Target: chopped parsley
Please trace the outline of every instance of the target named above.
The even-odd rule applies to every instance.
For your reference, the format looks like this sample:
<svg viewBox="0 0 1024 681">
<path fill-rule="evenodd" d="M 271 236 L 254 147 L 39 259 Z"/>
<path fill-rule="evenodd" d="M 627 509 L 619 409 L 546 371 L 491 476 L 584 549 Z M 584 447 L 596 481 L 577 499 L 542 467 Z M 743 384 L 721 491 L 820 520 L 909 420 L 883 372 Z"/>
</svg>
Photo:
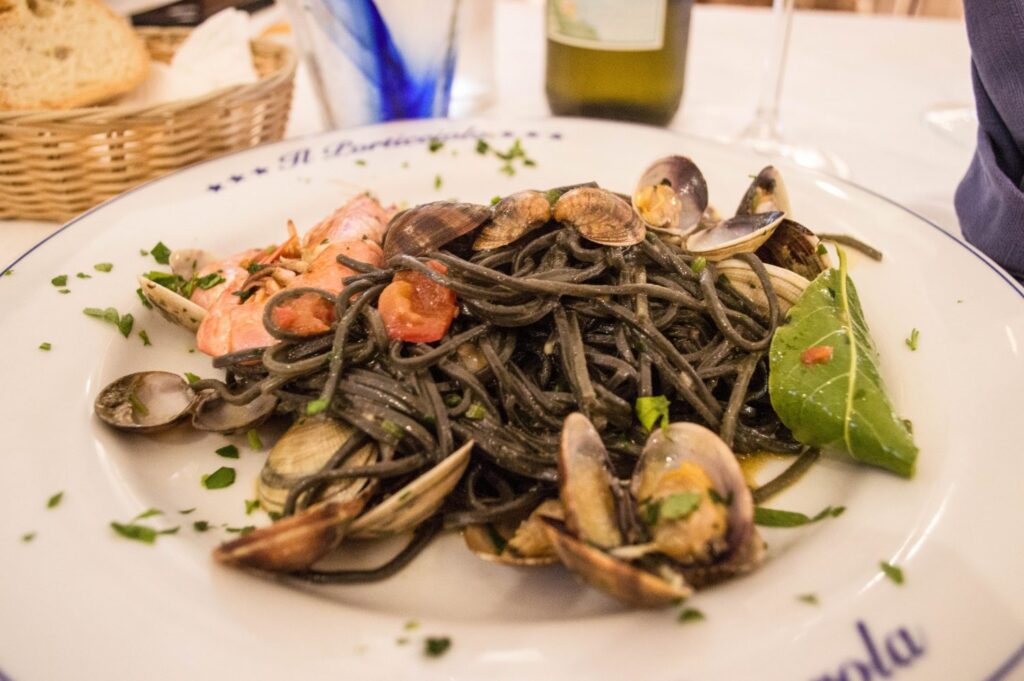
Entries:
<svg viewBox="0 0 1024 681">
<path fill-rule="evenodd" d="M 231 533 L 239 534 L 243 536 L 250 533 L 256 529 L 254 525 L 247 525 L 240 527 L 226 527 L 224 531 Z"/>
<path fill-rule="evenodd" d="M 184 376 L 189 384 L 192 384 L 200 380 L 200 377 L 193 373 L 189 372 L 185 372 Z"/>
<path fill-rule="evenodd" d="M 480 403 L 475 402 L 470 405 L 465 414 L 466 418 L 474 420 L 482 420 L 487 414 L 486 408 Z"/>
<path fill-rule="evenodd" d="M 263 449 L 263 444 L 258 431 L 255 429 L 249 429 L 246 434 L 247 442 L 250 449 L 257 451 Z"/>
<path fill-rule="evenodd" d="M 190 298 L 197 287 L 204 290 L 209 289 L 225 281 L 220 271 L 199 277 L 195 272 L 188 280 L 176 274 L 157 271 L 152 271 L 142 276 L 186 298 Z"/>
<path fill-rule="evenodd" d="M 63 498 L 64 493 L 65 492 L 61 491 L 56 493 L 49 498 L 47 502 L 47 508 L 52 509 L 58 506 L 61 502 Z"/>
<path fill-rule="evenodd" d="M 883 573 L 893 582 L 898 585 L 902 585 L 904 582 L 904 575 L 902 569 L 882 560 L 879 565 Z"/>
<path fill-rule="evenodd" d="M 220 271 L 215 272 L 196 279 L 196 284 L 200 289 L 207 290 L 226 281 L 226 279 L 222 276 Z"/>
<path fill-rule="evenodd" d="M 407 631 L 411 631 L 419 628 L 420 624 L 418 620 L 411 619 L 405 622 L 403 628 Z"/>
<path fill-rule="evenodd" d="M 96 271 L 107 273 L 113 270 L 113 263 L 98 263 L 93 266 Z"/>
<path fill-rule="evenodd" d="M 434 190 L 440 190 L 443 184 L 443 179 L 441 175 L 437 174 L 434 179 Z"/>
<path fill-rule="evenodd" d="M 143 306 L 147 309 L 152 309 L 152 304 L 145 296 L 141 288 L 137 288 L 136 292 Z"/>
<path fill-rule="evenodd" d="M 180 530 L 178 526 L 162 530 L 157 530 L 147 525 L 141 525 L 137 521 L 163 514 L 160 510 L 152 508 L 141 513 L 127 523 L 121 523 L 114 521 L 110 523 L 111 528 L 122 537 L 144 543 L 151 544 L 155 542 L 158 536 L 175 534 Z"/>
<path fill-rule="evenodd" d="M 905 341 L 906 345 L 908 346 L 911 351 L 916 351 L 918 347 L 919 331 L 917 328 L 913 328 L 909 337 Z"/>
<path fill-rule="evenodd" d="M 703 256 L 698 256 L 691 262 L 690 266 L 692 270 L 695 274 L 699 274 L 705 269 L 707 265 L 707 259 Z"/>
<path fill-rule="evenodd" d="M 649 432 L 650 432 L 659 421 L 662 427 L 668 426 L 669 420 L 669 400 L 663 395 L 656 396 L 640 397 L 636 399 L 635 408 L 635 412 L 642 426 Z"/>
<path fill-rule="evenodd" d="M 366 166 L 366 160 L 364 159 L 356 159 L 354 162 L 356 166 Z"/>
<path fill-rule="evenodd" d="M 702 621 L 706 619 L 705 615 L 701 611 L 694 608 L 686 608 L 681 611 L 676 620 L 681 623 L 685 623 L 697 621 Z"/>
<path fill-rule="evenodd" d="M 239 459 L 239 450 L 235 445 L 229 444 L 214 451 L 220 456 L 226 458 Z"/>
<path fill-rule="evenodd" d="M 50 351 L 52 347 L 51 343 L 48 342 L 44 342 L 39 345 L 39 349 L 45 351 Z"/>
<path fill-rule="evenodd" d="M 260 503 L 259 499 L 251 499 L 253 500 L 246 499 L 244 501 L 245 505 L 245 509 L 246 515 L 250 515 L 256 510 L 260 509 Z"/>
<path fill-rule="evenodd" d="M 154 508 L 150 508 L 136 516 L 132 521 L 133 522 L 155 516 L 164 514 L 158 509 Z"/>
<path fill-rule="evenodd" d="M 82 279 L 88 279 L 92 278 L 92 276 L 83 272 L 78 272 L 76 275 L 77 278 Z"/>
<path fill-rule="evenodd" d="M 148 346 L 152 345 L 147 333 L 145 330 L 140 330 L 138 333 L 139 338 L 141 339 L 144 346 Z"/>
<path fill-rule="evenodd" d="M 397 440 L 401 440 L 404 437 L 405 433 L 404 429 L 399 424 L 384 418 L 381 422 L 381 428 L 389 435 Z"/>
<path fill-rule="evenodd" d="M 66 274 L 56 276 L 51 279 L 51 284 L 56 287 L 62 287 L 66 286 L 68 277 Z"/>
<path fill-rule="evenodd" d="M 424 654 L 428 657 L 439 657 L 445 654 L 451 648 L 451 639 L 448 637 L 426 637 L 424 644 Z"/>
<path fill-rule="evenodd" d="M 430 138 L 428 145 L 428 150 L 433 154 L 445 146 L 443 141 L 437 138 Z"/>
<path fill-rule="evenodd" d="M 34 540 L 36 536 L 36 532 L 29 532 L 21 535 L 21 541 L 24 543 L 29 543 Z"/>
<path fill-rule="evenodd" d="M 228 487 L 234 483 L 236 475 L 234 468 L 228 467 L 221 467 L 210 474 L 202 476 L 201 483 L 206 489 L 220 489 Z"/>
<path fill-rule="evenodd" d="M 327 408 L 328 404 L 326 400 L 320 399 L 309 401 L 306 405 L 306 415 L 314 415 L 323 411 Z"/>
<path fill-rule="evenodd" d="M 265 268 L 267 265 L 262 264 L 254 262 L 250 262 L 245 268 L 248 273 L 254 274 Z"/>
<path fill-rule="evenodd" d="M 3 274 L 3 276 L 12 276 L 14 273 L 14 268 L 6 270 Z"/>
<path fill-rule="evenodd" d="M 69 294 L 70 292 L 70 290 L 66 288 L 61 288 L 63 289 L 58 289 L 58 293 L 63 294 Z"/>
<path fill-rule="evenodd" d="M 824 243 L 819 243 L 817 247 L 816 251 L 818 255 L 825 255 L 828 253 L 827 248 Z"/>
<path fill-rule="evenodd" d="M 498 195 L 496 195 L 491 199 L 490 203 L 491 207 L 496 205 L 504 198 Z"/>
<path fill-rule="evenodd" d="M 194 531 L 199 532 L 207 532 L 210 526 L 209 522 L 204 520 L 199 520 L 201 521 L 196 521 L 192 524 Z"/>
<path fill-rule="evenodd" d="M 196 509 L 196 507 L 192 507 L 192 508 L 181 510 L 178 511 L 179 514 L 186 515 L 193 513 Z"/>
<path fill-rule="evenodd" d="M 691 514 L 699 507 L 702 495 L 697 492 L 685 492 L 683 493 L 675 493 L 660 499 L 659 517 L 666 520 L 683 519 L 687 517 Z"/>
<path fill-rule="evenodd" d="M 407 637 L 398 637 L 396 640 L 396 645 L 402 646 L 403 645 L 407 645 L 410 641 L 411 640 Z"/>
<path fill-rule="evenodd" d="M 733 494 L 731 491 L 726 497 L 722 497 L 720 493 L 715 488 L 709 488 L 708 491 L 709 496 L 713 502 L 725 506 L 731 506 L 733 499 Z"/>
<path fill-rule="evenodd" d="M 810 593 L 798 595 L 797 599 L 802 602 L 811 605 L 819 605 L 819 599 L 814 593 Z"/>
<path fill-rule="evenodd" d="M 165 265 L 169 264 L 169 257 L 172 251 L 161 241 L 149 250 L 152 256 L 153 256 L 157 263 Z"/>
<path fill-rule="evenodd" d="M 234 292 L 233 291 L 232 295 L 238 296 L 240 304 L 246 302 L 251 296 L 255 294 L 256 289 L 253 287 L 251 287 L 246 289 Z"/>
<path fill-rule="evenodd" d="M 130 313 L 120 315 L 114 307 L 109 307 L 104 309 L 96 308 L 86 308 L 82 311 L 85 315 L 103 320 L 117 327 L 124 337 L 127 338 L 131 332 L 134 320 Z"/>
<path fill-rule="evenodd" d="M 140 249 L 139 252 L 140 256 L 145 257 L 149 256 L 149 251 L 148 251 L 144 249 Z"/>
<path fill-rule="evenodd" d="M 754 520 L 755 524 L 768 527 L 796 527 L 816 522 L 828 517 L 839 517 L 845 510 L 844 506 L 828 506 L 813 517 L 808 516 L 804 513 L 758 507 L 754 508 Z"/>
<path fill-rule="evenodd" d="M 483 139 L 478 139 L 477 143 L 475 148 L 477 153 L 483 155 L 487 153 L 490 149 L 490 145 Z"/>
</svg>

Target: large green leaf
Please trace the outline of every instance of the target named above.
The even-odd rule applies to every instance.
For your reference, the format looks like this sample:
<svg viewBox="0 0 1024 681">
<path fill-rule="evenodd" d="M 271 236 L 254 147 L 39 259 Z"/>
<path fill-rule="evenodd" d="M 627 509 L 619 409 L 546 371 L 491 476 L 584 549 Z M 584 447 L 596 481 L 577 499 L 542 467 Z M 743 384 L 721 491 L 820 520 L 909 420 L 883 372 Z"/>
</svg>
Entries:
<svg viewBox="0 0 1024 681">
<path fill-rule="evenodd" d="M 858 460 L 884 468 L 906 477 L 913 475 L 918 450 L 906 425 L 897 415 L 886 393 L 878 368 L 878 352 L 870 336 L 853 282 L 847 277 L 845 253 L 840 252 L 840 268 L 826 270 L 812 282 L 789 312 L 786 322 L 777 329 L 771 345 L 769 383 L 771 401 L 776 412 L 798 441 L 809 445 L 841 447 Z M 831 347 L 831 359 L 821 361 L 827 350 L 804 352 L 815 347 Z"/>
</svg>

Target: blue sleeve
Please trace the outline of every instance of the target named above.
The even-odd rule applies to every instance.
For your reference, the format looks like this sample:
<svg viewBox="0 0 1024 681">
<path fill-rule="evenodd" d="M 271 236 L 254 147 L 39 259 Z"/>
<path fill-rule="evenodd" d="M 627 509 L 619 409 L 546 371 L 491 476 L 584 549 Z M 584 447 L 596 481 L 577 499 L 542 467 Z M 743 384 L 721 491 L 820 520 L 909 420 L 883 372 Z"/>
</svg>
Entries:
<svg viewBox="0 0 1024 681">
<path fill-rule="evenodd" d="M 965 237 L 1019 279 L 1024 277 L 1024 193 L 1021 188 L 1024 177 L 1024 38 L 1024 0 L 965 0 L 965 15 L 972 56 L 972 76 L 979 122 L 976 152 L 970 166 L 955 195 L 956 211 Z"/>
</svg>

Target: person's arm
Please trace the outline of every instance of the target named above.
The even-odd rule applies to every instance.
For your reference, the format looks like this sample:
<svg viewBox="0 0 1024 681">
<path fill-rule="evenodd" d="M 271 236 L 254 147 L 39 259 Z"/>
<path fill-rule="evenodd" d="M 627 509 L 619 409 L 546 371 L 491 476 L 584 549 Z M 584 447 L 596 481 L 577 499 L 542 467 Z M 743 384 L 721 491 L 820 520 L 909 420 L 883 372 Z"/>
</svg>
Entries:
<svg viewBox="0 0 1024 681">
<path fill-rule="evenodd" d="M 1018 278 L 1024 278 L 1024 149 L 1024 0 L 965 0 L 965 16 L 972 53 L 972 75 L 979 121 L 977 149 L 971 164 L 955 195 L 955 205 L 963 233 L 967 239 Z"/>
</svg>

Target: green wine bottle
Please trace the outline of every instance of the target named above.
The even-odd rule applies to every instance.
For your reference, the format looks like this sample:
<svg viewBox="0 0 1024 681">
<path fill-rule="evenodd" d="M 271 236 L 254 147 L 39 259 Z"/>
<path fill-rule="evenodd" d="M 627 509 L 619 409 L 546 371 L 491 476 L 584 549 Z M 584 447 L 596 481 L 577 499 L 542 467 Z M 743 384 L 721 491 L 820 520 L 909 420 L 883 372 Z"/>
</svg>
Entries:
<svg viewBox="0 0 1024 681">
<path fill-rule="evenodd" d="M 690 16 L 693 0 L 547 0 L 546 22 L 547 28 L 546 93 L 553 114 L 599 117 L 666 125 L 678 110 L 683 89 Z"/>
</svg>

